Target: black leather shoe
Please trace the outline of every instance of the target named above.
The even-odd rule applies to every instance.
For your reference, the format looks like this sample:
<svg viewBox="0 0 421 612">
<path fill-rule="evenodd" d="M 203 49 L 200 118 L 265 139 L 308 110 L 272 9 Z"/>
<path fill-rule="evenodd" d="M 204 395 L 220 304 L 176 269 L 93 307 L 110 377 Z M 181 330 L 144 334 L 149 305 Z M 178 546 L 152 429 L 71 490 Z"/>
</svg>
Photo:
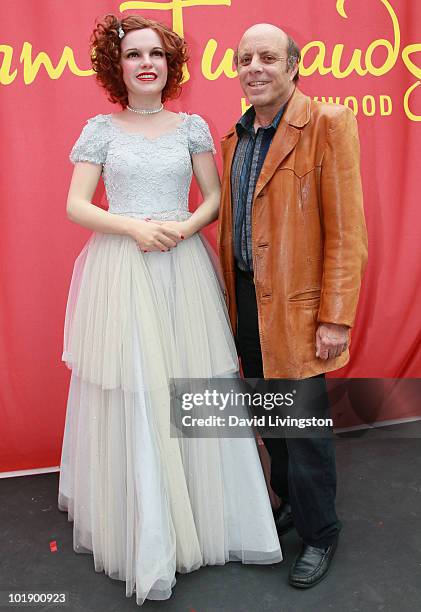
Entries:
<svg viewBox="0 0 421 612">
<path fill-rule="evenodd" d="M 277 531 L 278 535 L 282 535 L 286 533 L 291 530 L 294 526 L 291 510 L 290 504 L 284 501 L 279 508 L 274 511 L 274 518 Z"/>
<path fill-rule="evenodd" d="M 290 570 L 289 577 L 289 583 L 293 586 L 299 588 L 309 588 L 319 583 L 327 574 L 338 543 L 338 538 L 330 545 L 324 549 L 314 547 L 303 543 L 302 549 L 300 553 L 297 557 Z"/>
</svg>

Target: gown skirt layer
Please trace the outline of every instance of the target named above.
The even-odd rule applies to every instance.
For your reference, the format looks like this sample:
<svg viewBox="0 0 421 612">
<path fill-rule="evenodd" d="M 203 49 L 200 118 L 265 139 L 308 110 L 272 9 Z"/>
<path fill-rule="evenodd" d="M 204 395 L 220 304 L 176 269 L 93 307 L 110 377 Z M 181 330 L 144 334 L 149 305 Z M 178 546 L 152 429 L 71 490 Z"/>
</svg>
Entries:
<svg viewBox="0 0 421 612">
<path fill-rule="evenodd" d="M 168 252 L 140 252 L 134 240 L 125 236 L 95 233 L 90 239 L 75 263 L 66 313 L 64 359 L 72 370 L 63 443 L 58 506 L 73 522 L 73 545 L 76 552 L 93 554 L 95 570 L 126 582 L 126 596 L 135 595 L 139 606 L 147 599 L 168 599 L 175 583 L 175 574 L 189 572 L 205 565 L 223 564 L 229 561 L 267 564 L 279 562 L 282 557 L 256 444 L 254 438 L 174 438 L 170 436 L 169 382 L 171 378 L 196 378 L 230 377 L 238 375 L 238 362 L 219 281 L 201 237 L 197 235 L 182 241 Z"/>
</svg>

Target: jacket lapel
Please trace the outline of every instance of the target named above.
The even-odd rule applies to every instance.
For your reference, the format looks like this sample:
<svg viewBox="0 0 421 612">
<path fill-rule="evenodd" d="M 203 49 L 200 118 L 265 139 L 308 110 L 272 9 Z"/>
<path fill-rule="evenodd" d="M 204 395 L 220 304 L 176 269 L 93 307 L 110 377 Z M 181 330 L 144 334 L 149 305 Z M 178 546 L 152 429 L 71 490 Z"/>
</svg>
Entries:
<svg viewBox="0 0 421 612">
<path fill-rule="evenodd" d="M 290 126 L 281 120 L 266 157 L 258 180 L 256 185 L 255 194 L 255 198 L 271 179 L 276 170 L 286 157 L 295 147 L 300 137 L 300 130 Z"/>
<path fill-rule="evenodd" d="M 224 187 L 227 180 L 230 184 L 231 171 L 232 163 L 236 147 L 238 140 L 237 134 L 235 128 L 232 128 L 226 135 L 222 141 L 221 146 L 223 154 L 223 167 Z"/>
<path fill-rule="evenodd" d="M 223 154 L 223 173 L 221 189 L 221 196 L 219 232 L 219 239 L 220 247 L 222 242 L 221 238 L 221 228 L 224 223 L 224 235 L 229 236 L 229 240 L 232 241 L 232 205 L 231 182 L 231 171 L 232 163 L 238 139 L 235 128 L 229 131 L 222 141 L 221 146 Z"/>
<path fill-rule="evenodd" d="M 256 197 L 271 179 L 276 170 L 295 147 L 300 139 L 302 127 L 307 124 L 310 118 L 310 98 L 296 88 L 288 104 L 271 144 L 263 165 L 256 187 L 254 196 Z"/>
</svg>

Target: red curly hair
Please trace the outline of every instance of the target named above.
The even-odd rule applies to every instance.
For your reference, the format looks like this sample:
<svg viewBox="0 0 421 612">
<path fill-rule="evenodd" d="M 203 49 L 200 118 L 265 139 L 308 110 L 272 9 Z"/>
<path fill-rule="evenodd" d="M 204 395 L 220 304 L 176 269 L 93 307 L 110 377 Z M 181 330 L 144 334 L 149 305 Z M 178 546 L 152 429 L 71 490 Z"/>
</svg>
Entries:
<svg viewBox="0 0 421 612">
<path fill-rule="evenodd" d="M 156 21 L 135 15 L 131 15 L 119 20 L 113 14 L 107 14 L 102 21 L 97 23 L 91 37 L 91 62 L 98 82 L 107 92 L 109 100 L 114 103 L 119 103 L 124 109 L 128 104 L 128 94 L 123 78 L 120 64 L 121 52 L 121 40 L 118 33 L 121 26 L 126 35 L 131 30 L 150 28 L 155 31 L 160 38 L 166 55 L 168 70 L 167 82 L 162 92 L 162 102 L 175 98 L 181 93 L 181 84 L 183 77 L 183 66 L 188 61 L 187 46 L 183 39 L 166 26 Z"/>
</svg>

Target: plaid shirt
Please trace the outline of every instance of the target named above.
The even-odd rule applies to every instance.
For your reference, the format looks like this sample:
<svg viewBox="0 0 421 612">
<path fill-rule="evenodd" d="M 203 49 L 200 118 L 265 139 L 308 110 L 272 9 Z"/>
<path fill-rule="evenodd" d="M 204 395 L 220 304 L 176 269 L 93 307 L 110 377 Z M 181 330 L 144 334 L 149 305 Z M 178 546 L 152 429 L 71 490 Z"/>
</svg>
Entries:
<svg viewBox="0 0 421 612">
<path fill-rule="evenodd" d="M 252 247 L 252 230 L 251 223 L 253 198 L 256 185 L 265 159 L 271 143 L 284 111 L 285 104 L 280 109 L 270 125 L 263 128 L 259 127 L 256 133 L 254 129 L 255 112 L 253 107 L 249 108 L 236 125 L 238 141 L 232 164 L 231 179 L 231 187 L 233 206 L 233 226 L 234 254 L 238 268 L 247 271 L 253 272 Z"/>
</svg>

